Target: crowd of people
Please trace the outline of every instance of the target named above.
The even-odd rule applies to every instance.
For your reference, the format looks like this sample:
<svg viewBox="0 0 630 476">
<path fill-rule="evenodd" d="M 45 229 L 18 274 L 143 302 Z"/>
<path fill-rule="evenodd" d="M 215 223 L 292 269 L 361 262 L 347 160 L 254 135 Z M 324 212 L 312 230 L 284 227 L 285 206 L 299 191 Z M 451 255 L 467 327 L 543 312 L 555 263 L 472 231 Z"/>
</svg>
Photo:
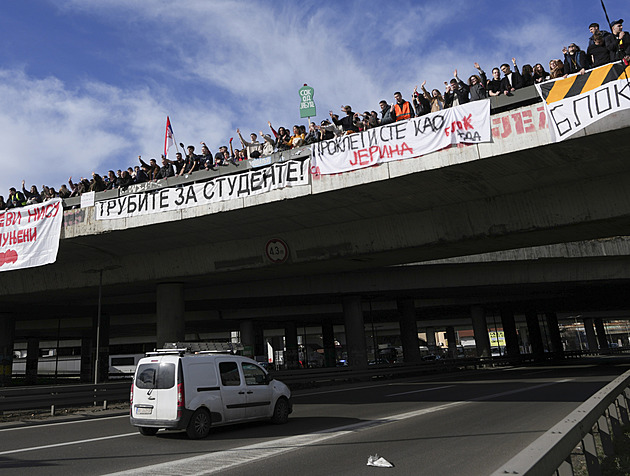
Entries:
<svg viewBox="0 0 630 476">
<path fill-rule="evenodd" d="M 92 177 L 73 182 L 72 177 L 57 190 L 44 184 L 41 191 L 33 184 L 28 191 L 23 180 L 21 191 L 11 186 L 7 201 L 0 195 L 0 210 L 42 202 L 56 197 L 69 198 L 90 191 L 99 192 L 172 177 L 187 175 L 199 170 L 216 170 L 220 167 L 232 165 L 238 166 L 241 161 L 268 156 L 275 152 L 312 144 L 316 142 L 423 115 L 470 102 L 500 95 L 510 95 L 516 90 L 542 82 L 575 74 L 584 74 L 586 70 L 621 60 L 630 64 L 630 37 L 623 30 L 623 19 L 611 23 L 611 32 L 600 30 L 598 23 L 593 23 L 588 27 L 591 34 L 586 52 L 573 42 L 561 50 L 565 58 L 549 60 L 549 73 L 541 63 L 518 67 L 516 59 L 512 57 L 512 66 L 506 63 L 492 69 L 492 78 L 488 79 L 479 63 L 473 63 L 477 73 L 470 76 L 467 82 L 461 81 L 456 69 L 450 82 L 446 82 L 444 95 L 439 89 L 426 90 L 426 80 L 412 91 L 412 102 L 405 100 L 400 92 L 394 93 L 394 101 L 391 105 L 385 100 L 379 101 L 380 113 L 374 110 L 356 114 L 349 105 L 340 108 L 345 115 L 341 117 L 329 110 L 330 120 L 324 120 L 318 125 L 309 120 L 308 131 L 305 125 L 293 125 L 292 132 L 281 126 L 277 130 L 268 122 L 271 134 L 260 133 L 261 142 L 256 133 L 251 133 L 249 142 L 244 139 L 239 129 L 236 130 L 242 149 L 234 149 L 231 137 L 228 146 L 221 146 L 216 154 L 212 154 L 207 145 L 202 141 L 200 154 L 195 154 L 195 146 L 179 143 L 186 156 L 177 150 L 175 161 L 161 155 L 161 165 L 152 157 L 147 164 L 139 155 L 139 164 L 124 170 L 109 170 L 107 174 L 92 173 Z"/>
</svg>

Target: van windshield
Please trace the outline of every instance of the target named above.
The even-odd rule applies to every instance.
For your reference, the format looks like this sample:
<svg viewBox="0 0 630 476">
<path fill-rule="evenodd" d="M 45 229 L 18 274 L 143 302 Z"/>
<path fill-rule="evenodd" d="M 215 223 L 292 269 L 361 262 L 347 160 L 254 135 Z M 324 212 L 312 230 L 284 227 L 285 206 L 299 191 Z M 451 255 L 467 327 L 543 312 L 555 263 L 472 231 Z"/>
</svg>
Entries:
<svg viewBox="0 0 630 476">
<path fill-rule="evenodd" d="M 175 384 L 175 363 L 164 363 L 160 364 L 156 363 L 150 363 L 148 364 L 141 364 L 138 369 L 135 382 L 136 387 L 142 389 L 167 389 L 172 388 Z"/>
</svg>

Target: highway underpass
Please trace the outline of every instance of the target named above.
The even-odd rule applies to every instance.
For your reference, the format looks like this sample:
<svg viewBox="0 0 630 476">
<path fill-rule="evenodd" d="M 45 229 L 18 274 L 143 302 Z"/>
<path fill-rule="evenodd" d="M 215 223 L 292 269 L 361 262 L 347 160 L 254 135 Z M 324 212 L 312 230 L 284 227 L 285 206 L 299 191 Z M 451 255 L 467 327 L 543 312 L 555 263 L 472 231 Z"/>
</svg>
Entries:
<svg viewBox="0 0 630 476">
<path fill-rule="evenodd" d="M 559 354 L 563 347 L 557 325 L 580 321 L 587 346 L 608 346 L 603 319 L 627 320 L 630 316 L 627 294 L 630 223 L 628 111 L 613 114 L 560 143 L 551 143 L 541 103 L 532 103 L 531 95 L 513 99 L 512 109 L 492 115 L 493 143 L 450 148 L 422 156 L 335 175 L 311 176 L 307 185 L 189 209 L 103 221 L 95 218 L 93 207 L 66 209 L 57 263 L 43 267 L 0 273 L 0 301 L 2 308 L 2 348 L 41 348 L 43 342 L 64 341 L 81 348 L 83 378 L 91 376 L 98 314 L 101 318 L 99 349 L 104 363 L 111 348 L 144 350 L 168 341 L 239 338 L 254 356 L 268 357 L 266 343 L 282 351 L 286 366 L 299 366 L 298 344 L 309 341 L 307 333 L 321 345 L 325 365 L 335 365 L 337 347 L 342 344 L 348 364 L 359 368 L 368 364 L 368 349 L 383 343 L 375 334 L 396 340 L 409 362 L 422 358 L 417 339 L 419 331 L 433 347 L 437 330 L 445 332 L 453 354 L 459 331 L 473 329 L 479 356 L 492 353 L 488 330 L 502 330 L 509 353 Z M 271 161 L 308 160 L 308 149 L 274 156 Z M 287 258 L 278 263 L 268 254 L 269 243 L 282 243 Z M 190 176 L 187 181 L 207 180 L 209 176 Z M 243 173 L 235 168 L 223 174 Z"/>
</svg>

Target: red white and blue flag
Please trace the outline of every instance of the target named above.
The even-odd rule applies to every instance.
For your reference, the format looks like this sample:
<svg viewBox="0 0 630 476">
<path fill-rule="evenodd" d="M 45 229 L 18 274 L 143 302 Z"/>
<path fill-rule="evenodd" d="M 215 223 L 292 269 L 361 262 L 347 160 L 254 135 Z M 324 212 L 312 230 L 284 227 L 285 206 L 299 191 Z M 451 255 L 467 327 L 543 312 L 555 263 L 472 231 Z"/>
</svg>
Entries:
<svg viewBox="0 0 630 476">
<path fill-rule="evenodd" d="M 167 158 L 168 156 L 168 151 L 170 147 L 174 144 L 174 139 L 172 126 L 171 125 L 169 116 L 167 116 L 166 128 L 165 137 L 164 154 Z"/>
</svg>

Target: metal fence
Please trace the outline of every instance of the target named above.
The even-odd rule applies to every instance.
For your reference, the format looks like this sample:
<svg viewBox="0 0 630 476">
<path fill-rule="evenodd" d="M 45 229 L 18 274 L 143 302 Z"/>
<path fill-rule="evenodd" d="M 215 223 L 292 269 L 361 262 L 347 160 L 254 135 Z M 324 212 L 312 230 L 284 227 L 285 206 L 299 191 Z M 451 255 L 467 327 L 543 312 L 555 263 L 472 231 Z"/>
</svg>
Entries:
<svg viewBox="0 0 630 476">
<path fill-rule="evenodd" d="M 492 476 L 506 475 L 537 476 L 557 475 L 562 476 L 575 474 L 575 465 L 578 460 L 584 465 L 588 475 L 601 475 L 600 456 L 614 456 L 613 438 L 622 437 L 622 426 L 630 423 L 628 412 L 630 397 L 630 371 L 628 371 L 604 387 L 565 418 L 495 472 Z M 576 457 L 576 453 L 580 454 L 581 458 Z M 576 451 L 579 445 L 581 451 Z"/>
</svg>

